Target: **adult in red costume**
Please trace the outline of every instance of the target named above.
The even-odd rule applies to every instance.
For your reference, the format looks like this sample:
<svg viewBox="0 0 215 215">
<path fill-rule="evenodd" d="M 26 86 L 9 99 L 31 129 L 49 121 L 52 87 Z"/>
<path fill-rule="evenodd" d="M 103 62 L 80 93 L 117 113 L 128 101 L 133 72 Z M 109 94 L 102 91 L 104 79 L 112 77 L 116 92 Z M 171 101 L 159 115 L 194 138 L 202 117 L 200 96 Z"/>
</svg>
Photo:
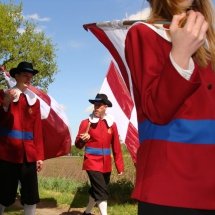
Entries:
<svg viewBox="0 0 215 215">
<path fill-rule="evenodd" d="M 119 175 L 121 175 L 124 170 L 123 158 L 122 155 L 118 132 L 116 124 L 113 120 L 109 115 L 105 113 L 107 107 L 112 107 L 112 103 L 108 100 L 107 95 L 103 94 L 97 94 L 96 98 L 89 100 L 94 106 L 94 110 L 88 119 L 83 120 L 80 125 L 78 134 L 76 138 L 75 143 L 76 147 L 80 149 L 85 147 L 85 153 L 83 166 L 83 170 L 86 170 L 89 177 L 91 183 L 91 187 L 89 191 L 90 196 L 88 205 L 83 215 L 90 215 L 93 208 L 96 203 L 99 207 L 101 215 L 107 215 L 107 200 L 109 197 L 107 186 L 109 182 L 112 168 L 111 163 L 111 152 L 110 148 L 112 148 L 112 151 L 116 167 Z"/>
<path fill-rule="evenodd" d="M 2 215 L 5 207 L 14 204 L 18 185 L 18 179 L 21 183 L 21 204 L 24 205 L 24 215 L 35 215 L 36 205 L 39 201 L 38 185 L 37 178 L 37 171 L 42 170 L 44 155 L 40 109 L 40 105 L 39 101 L 34 94 L 29 91 L 28 88 L 34 75 L 38 73 L 38 71 L 33 69 L 32 63 L 22 62 L 17 67 L 10 70 L 10 76 L 16 79 L 16 85 L 14 88 L 0 91 L 0 168 L 0 214 Z"/>
<path fill-rule="evenodd" d="M 148 21 L 161 20 L 173 20 L 169 30 L 157 29 L 149 24 L 137 23 L 130 28 L 126 37 L 125 48 L 125 53 L 132 80 L 133 93 L 137 111 L 140 146 L 137 155 L 137 169 L 136 182 L 132 197 L 138 200 L 138 215 L 194 215 L 205 214 L 210 215 L 215 214 L 215 134 L 214 130 L 215 124 L 215 41 L 214 18 L 214 7 L 211 0 L 149 0 L 151 11 Z M 180 22 L 187 17 L 182 26 Z"/>
</svg>

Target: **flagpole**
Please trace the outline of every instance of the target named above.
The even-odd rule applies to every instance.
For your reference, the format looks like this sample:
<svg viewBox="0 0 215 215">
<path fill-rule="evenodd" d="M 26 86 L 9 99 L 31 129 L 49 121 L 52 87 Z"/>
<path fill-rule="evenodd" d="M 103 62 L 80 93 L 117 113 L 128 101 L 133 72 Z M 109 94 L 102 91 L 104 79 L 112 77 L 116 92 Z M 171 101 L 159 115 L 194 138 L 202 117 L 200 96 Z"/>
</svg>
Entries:
<svg viewBox="0 0 215 215">
<path fill-rule="evenodd" d="M 159 29 L 169 30 L 170 24 L 171 26 L 171 21 L 165 20 L 157 20 L 152 22 L 147 20 L 124 20 L 122 21 L 118 20 L 114 20 L 116 21 L 111 21 L 101 22 L 85 24 L 84 23 L 83 28 L 87 31 L 91 28 L 116 28 L 128 27 L 132 25 L 137 22 L 142 22 L 148 24 L 150 24 L 154 26 Z M 180 21 L 179 26 L 180 27 L 182 28 L 186 24 L 187 16 L 186 16 Z"/>
<path fill-rule="evenodd" d="M 146 20 L 126 20 L 122 21 L 116 20 L 118 21 L 111 21 L 113 22 L 108 21 L 104 22 L 100 22 L 94 23 L 84 24 L 83 27 L 87 32 L 89 30 L 87 29 L 100 27 L 102 28 L 107 27 L 113 28 L 114 26 L 121 27 L 128 27 L 132 25 L 137 22 L 142 22 L 153 25 L 158 28 L 161 29 L 169 29 L 169 27 L 171 23 L 170 21 L 163 20 L 153 21 L 155 22 L 150 22 Z"/>
<path fill-rule="evenodd" d="M 122 22 L 123 26 L 130 26 L 137 22 L 143 22 L 149 24 L 151 24 L 158 28 L 165 28 L 169 29 L 169 27 L 171 23 L 170 21 L 163 20 L 153 21 L 155 22 L 150 22 L 146 20 L 126 20 Z"/>
<path fill-rule="evenodd" d="M 88 134 L 91 123 L 92 122 L 89 122 L 85 132 L 85 134 Z"/>
</svg>

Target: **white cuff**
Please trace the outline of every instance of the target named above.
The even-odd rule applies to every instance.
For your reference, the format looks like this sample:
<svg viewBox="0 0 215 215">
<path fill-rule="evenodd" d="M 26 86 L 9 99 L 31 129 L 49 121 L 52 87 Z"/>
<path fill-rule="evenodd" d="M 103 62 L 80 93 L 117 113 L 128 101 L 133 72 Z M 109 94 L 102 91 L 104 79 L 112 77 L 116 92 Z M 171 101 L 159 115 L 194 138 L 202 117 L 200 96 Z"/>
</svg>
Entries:
<svg viewBox="0 0 215 215">
<path fill-rule="evenodd" d="M 185 70 L 178 66 L 175 61 L 174 61 L 172 57 L 171 52 L 170 53 L 170 59 L 173 65 L 180 75 L 186 79 L 186 80 L 190 80 L 190 78 L 194 70 L 194 63 L 192 58 L 190 58 L 188 68 L 188 70 Z"/>
</svg>

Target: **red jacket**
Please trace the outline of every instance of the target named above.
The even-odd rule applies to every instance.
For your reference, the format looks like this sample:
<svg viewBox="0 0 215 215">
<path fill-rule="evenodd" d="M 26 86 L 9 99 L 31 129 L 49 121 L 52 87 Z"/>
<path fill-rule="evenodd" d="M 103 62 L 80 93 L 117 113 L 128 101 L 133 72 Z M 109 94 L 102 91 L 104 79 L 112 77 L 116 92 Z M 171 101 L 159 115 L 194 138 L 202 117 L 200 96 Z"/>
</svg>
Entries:
<svg viewBox="0 0 215 215">
<path fill-rule="evenodd" d="M 3 108 L 2 103 L 4 96 L 4 92 L 2 89 L 0 92 L 0 155 L 0 159 L 3 160 L 15 163 L 23 163 L 24 153 L 25 153 L 28 162 L 33 162 L 39 160 L 43 160 L 44 158 L 43 142 L 42 133 L 41 117 L 40 112 L 40 104 L 38 98 L 35 104 L 31 106 L 28 103 L 25 96 L 20 95 L 19 101 L 15 102 L 11 102 L 8 112 L 5 112 Z"/>
<path fill-rule="evenodd" d="M 127 35 L 125 45 L 125 52 L 126 58 L 131 74 L 135 103 L 137 110 L 140 146 L 137 153 L 137 172 L 135 188 L 133 192 L 132 197 L 141 201 L 162 205 L 211 210 L 215 210 L 215 74 L 210 64 L 205 68 L 201 68 L 196 64 L 190 81 L 188 81 L 181 76 L 174 67 L 171 62 L 169 56 L 171 49 L 171 43 L 143 24 L 139 24 L 130 28 Z"/>
<path fill-rule="evenodd" d="M 99 120 L 98 123 L 91 123 L 89 131 L 90 138 L 85 145 L 85 153 L 83 167 L 84 170 L 92 170 L 102 172 L 102 173 L 111 172 L 111 153 L 110 149 L 111 147 L 115 163 L 118 173 L 123 172 L 124 170 L 123 160 L 117 127 L 115 123 L 109 128 L 105 120 Z M 78 134 L 76 138 L 75 143 L 76 147 L 80 149 L 84 147 L 81 143 L 79 138 L 81 133 L 82 134 L 85 132 L 88 125 L 89 121 L 88 119 L 82 121 L 80 125 Z"/>
</svg>

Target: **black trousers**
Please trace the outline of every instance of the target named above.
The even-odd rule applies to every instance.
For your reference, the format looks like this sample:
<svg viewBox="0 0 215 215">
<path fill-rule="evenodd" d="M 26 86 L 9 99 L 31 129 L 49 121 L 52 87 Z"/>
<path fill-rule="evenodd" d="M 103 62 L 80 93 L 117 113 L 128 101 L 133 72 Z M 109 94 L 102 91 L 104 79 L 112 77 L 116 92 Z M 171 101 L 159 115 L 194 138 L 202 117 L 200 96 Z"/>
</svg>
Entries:
<svg viewBox="0 0 215 215">
<path fill-rule="evenodd" d="M 91 185 L 91 187 L 89 191 L 89 193 L 95 200 L 96 201 L 103 201 L 109 199 L 109 194 L 107 186 L 110 180 L 110 176 L 111 174 L 110 172 L 106 173 L 103 173 L 95 171 L 91 171 L 87 170 L 87 173 L 89 177 Z"/>
<path fill-rule="evenodd" d="M 24 163 L 20 164 L 8 162 L 3 160 L 0 160 L 0 204 L 4 205 L 6 207 L 14 203 L 16 197 L 18 185 L 18 179 L 21 183 L 21 203 L 22 205 L 27 204 L 32 205 L 37 203 L 40 201 L 39 199 L 38 184 L 36 168 L 36 162 L 33 162 L 29 163 L 25 160 L 24 159 Z"/>
<path fill-rule="evenodd" d="M 138 215 L 215 215 L 215 210 L 203 210 L 186 208 L 174 207 L 169 206 L 165 206 L 153 204 L 142 202 L 138 202 Z"/>
</svg>

